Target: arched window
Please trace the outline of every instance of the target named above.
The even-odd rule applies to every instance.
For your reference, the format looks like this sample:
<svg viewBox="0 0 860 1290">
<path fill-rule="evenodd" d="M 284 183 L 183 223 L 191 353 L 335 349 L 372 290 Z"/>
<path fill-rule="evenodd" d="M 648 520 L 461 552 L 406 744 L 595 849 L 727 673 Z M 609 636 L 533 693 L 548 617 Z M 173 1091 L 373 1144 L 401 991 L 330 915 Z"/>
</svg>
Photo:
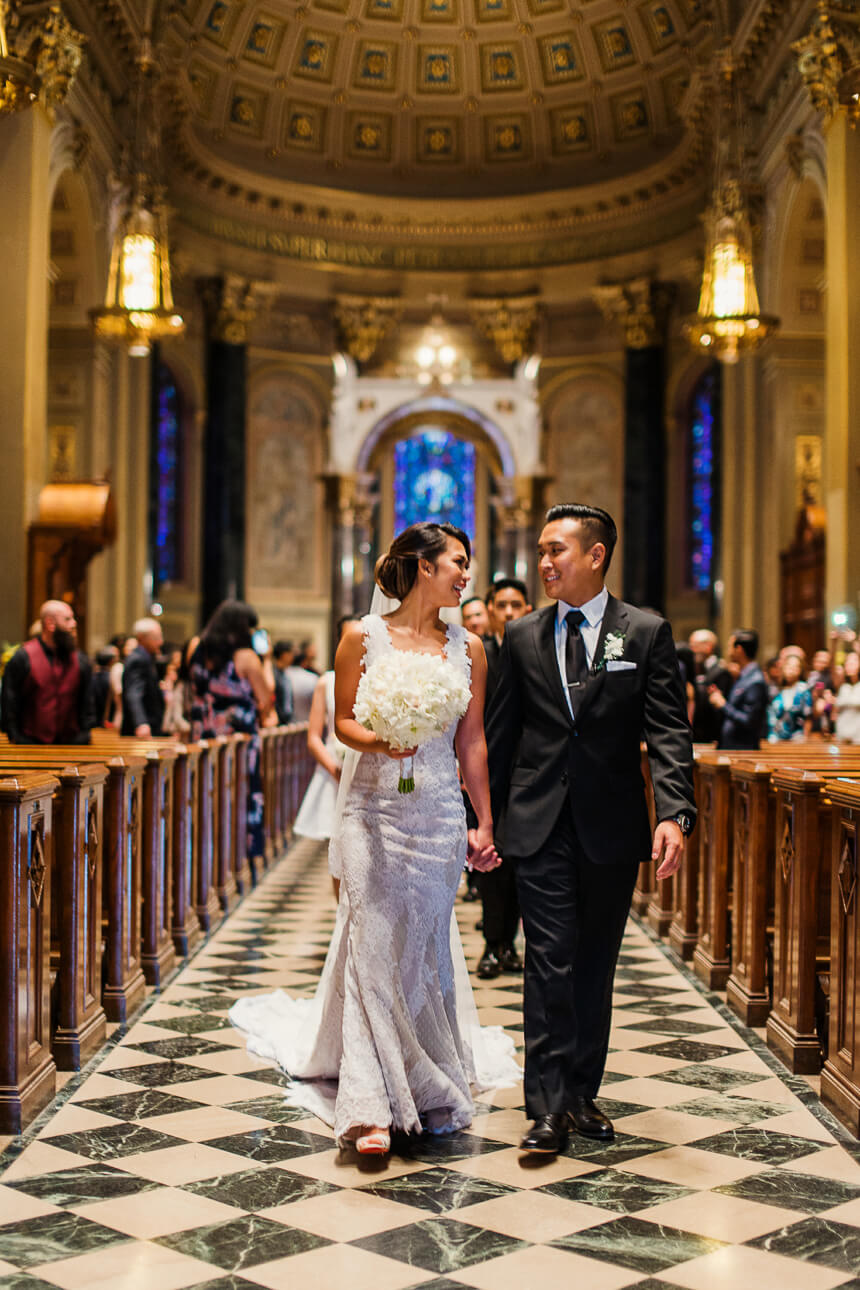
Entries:
<svg viewBox="0 0 860 1290">
<path fill-rule="evenodd" d="M 719 518 L 718 464 L 720 431 L 720 369 L 715 365 L 702 374 L 692 391 L 688 424 L 687 461 L 687 484 L 688 538 L 686 568 L 686 584 L 697 591 L 710 591 L 716 576 L 716 546 Z"/>
<path fill-rule="evenodd" d="M 182 517 L 181 513 L 182 431 L 182 410 L 180 393 L 170 368 L 154 354 L 153 361 L 153 388 L 150 466 L 150 541 L 152 574 L 155 593 L 166 584 L 178 581 L 182 576 Z"/>
<path fill-rule="evenodd" d="M 395 472 L 395 533 L 411 524 L 423 520 L 451 523 L 461 528 L 472 538 L 475 533 L 476 451 L 474 444 L 439 428 L 429 426 L 419 428 L 415 434 L 396 443 L 394 452 Z"/>
</svg>

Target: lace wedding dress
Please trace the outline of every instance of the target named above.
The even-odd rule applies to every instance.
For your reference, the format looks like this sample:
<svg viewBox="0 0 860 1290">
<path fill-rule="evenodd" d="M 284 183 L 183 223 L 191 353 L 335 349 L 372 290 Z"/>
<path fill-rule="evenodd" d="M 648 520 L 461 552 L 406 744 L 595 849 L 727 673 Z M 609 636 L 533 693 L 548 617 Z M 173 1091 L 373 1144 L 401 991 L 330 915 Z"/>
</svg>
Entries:
<svg viewBox="0 0 860 1290">
<path fill-rule="evenodd" d="M 415 792 L 398 794 L 399 763 L 383 755 L 359 756 L 332 845 L 332 869 L 343 877 L 335 929 L 316 995 L 312 1000 L 295 1000 L 284 992 L 240 999 L 230 1012 L 231 1020 L 246 1033 L 249 1050 L 279 1063 L 288 1076 L 289 1100 L 332 1124 L 338 1137 L 357 1125 L 390 1125 L 404 1131 L 452 1132 L 468 1125 L 474 1112 L 471 1090 L 516 1084 L 521 1077 L 512 1042 L 499 1027 L 480 1028 L 452 909 L 466 854 L 466 825 L 453 744 L 455 725 L 443 735 L 421 746 L 414 759 Z M 394 646 L 385 619 L 372 614 L 363 619 L 365 667 Z M 466 630 L 452 623 L 446 632 L 445 658 L 470 677 Z"/>
</svg>

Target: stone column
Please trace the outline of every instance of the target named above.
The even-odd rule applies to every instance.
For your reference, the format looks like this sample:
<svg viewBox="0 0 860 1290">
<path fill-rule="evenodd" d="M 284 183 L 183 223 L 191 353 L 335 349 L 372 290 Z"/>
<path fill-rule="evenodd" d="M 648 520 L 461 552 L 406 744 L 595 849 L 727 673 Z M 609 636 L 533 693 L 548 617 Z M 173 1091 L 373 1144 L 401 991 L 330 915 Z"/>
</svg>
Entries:
<svg viewBox="0 0 860 1290">
<path fill-rule="evenodd" d="M 368 482 L 364 477 L 350 474 L 329 474 L 324 477 L 327 490 L 327 501 L 331 524 L 331 607 L 332 649 L 336 648 L 334 632 L 336 622 L 345 615 L 368 612 L 374 589 L 372 550 L 372 520 L 374 500 L 369 491 Z"/>
<path fill-rule="evenodd" d="M 826 431 L 824 457 L 824 501 L 827 514 L 826 596 L 825 606 L 828 616 L 838 606 L 849 603 L 860 609 L 860 390 L 860 203 L 860 130 L 851 124 L 844 108 L 835 113 L 827 130 L 827 248 Z"/>
<path fill-rule="evenodd" d="M 527 475 L 501 481 L 502 485 L 509 485 L 508 489 L 496 502 L 496 515 L 498 527 L 496 569 L 492 572 L 505 576 L 518 578 L 526 583 L 530 602 L 535 606 L 539 592 L 536 546 L 544 514 L 544 491 L 548 476 Z"/>
<path fill-rule="evenodd" d="M 199 285 L 207 314 L 208 334 L 206 358 L 207 416 L 204 437 L 202 540 L 202 619 L 204 624 L 224 598 L 244 598 L 245 575 L 246 491 L 246 382 L 248 330 L 256 314 L 252 284 L 231 277 L 204 279 Z"/>
<path fill-rule="evenodd" d="M 0 472 L 0 513 L 3 517 L 3 559 L 0 563 L 0 640 L 20 641 L 26 627 L 27 525 L 35 519 L 39 492 L 45 482 L 48 330 L 48 273 L 51 194 L 50 171 L 52 122 L 43 107 L 39 104 L 3 120 L 0 130 L 0 169 L 2 192 L 0 207 L 0 347 L 4 387 L 0 403 L 0 442 L 3 446 L 3 468 Z"/>
<path fill-rule="evenodd" d="M 619 518 L 623 557 L 623 597 L 634 604 L 664 610 L 666 581 L 666 520 L 665 349 L 666 325 L 675 290 L 673 285 L 643 279 L 598 287 L 592 294 L 607 318 L 621 326 L 625 345 L 625 431 L 624 514 Z"/>
</svg>

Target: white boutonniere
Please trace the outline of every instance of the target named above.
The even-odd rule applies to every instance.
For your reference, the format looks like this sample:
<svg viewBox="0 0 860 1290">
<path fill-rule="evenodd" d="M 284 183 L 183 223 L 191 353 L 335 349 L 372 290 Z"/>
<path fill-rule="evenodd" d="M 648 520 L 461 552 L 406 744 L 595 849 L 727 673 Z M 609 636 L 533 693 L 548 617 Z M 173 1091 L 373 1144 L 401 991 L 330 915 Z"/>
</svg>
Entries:
<svg viewBox="0 0 860 1290">
<path fill-rule="evenodd" d="M 603 669 L 607 662 L 620 660 L 623 656 L 625 642 L 626 638 L 624 634 L 616 631 L 608 633 L 605 639 L 602 657 L 596 669 L 598 672 Z"/>
</svg>

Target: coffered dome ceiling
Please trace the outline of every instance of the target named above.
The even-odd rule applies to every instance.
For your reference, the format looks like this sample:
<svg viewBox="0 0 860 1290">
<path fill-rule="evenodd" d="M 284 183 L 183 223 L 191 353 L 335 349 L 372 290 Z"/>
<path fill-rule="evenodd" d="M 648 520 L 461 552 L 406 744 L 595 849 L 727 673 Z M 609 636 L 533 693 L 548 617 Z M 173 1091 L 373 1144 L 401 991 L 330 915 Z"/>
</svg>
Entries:
<svg viewBox="0 0 860 1290">
<path fill-rule="evenodd" d="M 181 58 L 180 93 L 187 111 L 186 144 L 193 152 L 271 177 L 372 193 L 428 195 L 437 185 L 441 197 L 479 196 L 589 185 L 646 168 L 673 154 L 683 137 L 677 108 L 689 81 L 695 50 L 707 34 L 704 0 L 506 0 L 277 0 L 259 4 L 236 0 L 183 0 L 173 21 L 166 49 Z"/>
<path fill-rule="evenodd" d="M 184 213 L 201 230 L 232 237 L 229 230 L 215 228 L 216 212 L 253 214 L 254 222 L 339 231 L 349 239 L 375 224 L 378 237 L 402 232 L 421 240 L 423 228 L 480 236 L 516 223 L 518 238 L 530 236 L 530 221 L 568 226 L 597 217 L 603 225 L 630 222 L 647 204 L 666 214 L 668 194 L 675 213 L 673 231 L 690 226 L 702 198 L 701 131 L 680 113 L 690 81 L 713 39 L 707 0 L 259 0 L 177 0 L 161 45 L 174 109 L 169 132 L 175 195 L 185 190 L 192 203 Z"/>
</svg>

